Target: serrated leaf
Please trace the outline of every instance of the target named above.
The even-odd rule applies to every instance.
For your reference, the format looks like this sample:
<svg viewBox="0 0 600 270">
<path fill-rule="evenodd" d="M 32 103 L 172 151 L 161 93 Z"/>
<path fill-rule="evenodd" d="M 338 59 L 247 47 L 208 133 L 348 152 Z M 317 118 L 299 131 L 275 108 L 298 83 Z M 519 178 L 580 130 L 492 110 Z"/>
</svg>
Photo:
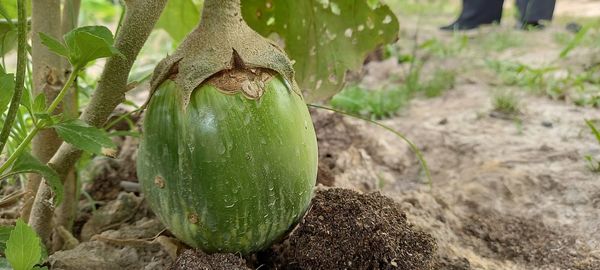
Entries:
<svg viewBox="0 0 600 270">
<path fill-rule="evenodd" d="M 11 100 L 13 95 L 15 86 L 14 75 L 12 74 L 5 74 L 2 72 L 0 72 L 0 114 L 2 114 L 7 108 L 10 103 Z"/>
<path fill-rule="evenodd" d="M 6 243 L 8 240 L 11 232 L 14 227 L 12 226 L 0 226 L 0 253 L 4 253 L 6 247 Z"/>
<path fill-rule="evenodd" d="M 191 30 L 197 25 L 200 18 L 200 8 L 191 0 L 169 0 L 158 22 L 157 21 L 156 27 L 164 30 L 179 44 Z"/>
<path fill-rule="evenodd" d="M 72 65 L 81 68 L 85 66 L 90 62 L 97 59 L 117 55 L 124 57 L 113 45 L 114 39 L 112 34 L 109 29 L 103 26 L 84 26 L 72 30 L 63 36 L 64 44 L 57 40 L 40 32 L 40 37 L 42 40 L 42 44 L 46 45 L 49 49 L 59 55 L 66 57 Z"/>
<path fill-rule="evenodd" d="M 69 52 L 68 48 L 59 41 L 56 39 L 41 32 L 39 34 L 41 42 L 44 45 L 51 51 L 59 55 L 64 57 L 69 58 Z"/>
<path fill-rule="evenodd" d="M 17 159 L 13 165 L 9 174 L 34 173 L 40 174 L 46 181 L 50 186 L 55 194 L 55 205 L 58 205 L 62 202 L 64 190 L 62 182 L 58 174 L 51 168 L 44 164 L 27 152 L 23 152 Z"/>
<path fill-rule="evenodd" d="M 21 220 L 17 220 L 16 225 L 12 231 L 8 240 L 5 254 L 8 261 L 15 270 L 31 270 L 35 264 L 39 262 L 41 258 L 41 251 L 40 240 L 36 233 L 25 223 Z"/>
<path fill-rule="evenodd" d="M 374 1 L 356 0 L 308 0 L 300 1 L 278 0 L 243 0 L 242 5 L 244 18 L 251 27 L 264 36 L 276 33 L 286 42 L 285 49 L 291 59 L 295 60 L 296 80 L 305 93 L 308 101 L 325 99 L 332 96 L 343 88 L 343 83 L 347 70 L 352 70 L 360 68 L 367 54 L 372 51 L 379 45 L 395 41 L 398 35 L 399 25 L 397 18 L 387 6 Z"/>
<path fill-rule="evenodd" d="M 105 155 L 107 148 L 115 148 L 114 144 L 105 131 L 91 126 L 81 120 L 75 119 L 60 123 L 53 126 L 60 137 L 66 142 L 76 147 L 85 151 L 100 155 Z"/>
<path fill-rule="evenodd" d="M 69 59 L 72 65 L 77 66 L 84 66 L 88 63 L 96 59 L 118 55 L 124 57 L 113 45 L 114 41 L 113 36 L 109 29 L 103 26 L 86 26 L 72 30 L 64 36 L 65 43 L 69 51 Z"/>
</svg>

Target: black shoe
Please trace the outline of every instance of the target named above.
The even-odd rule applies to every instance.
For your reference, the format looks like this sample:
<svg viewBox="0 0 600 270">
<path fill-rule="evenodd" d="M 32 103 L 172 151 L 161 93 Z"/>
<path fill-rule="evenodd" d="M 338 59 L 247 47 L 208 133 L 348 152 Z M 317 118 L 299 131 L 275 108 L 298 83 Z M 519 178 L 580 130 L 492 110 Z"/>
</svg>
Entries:
<svg viewBox="0 0 600 270">
<path fill-rule="evenodd" d="M 463 24 L 456 22 L 449 25 L 440 27 L 439 29 L 443 31 L 462 31 L 475 29 L 479 27 L 481 25 L 471 25 Z"/>
<path fill-rule="evenodd" d="M 539 21 L 534 21 L 536 22 L 521 22 L 517 23 L 516 28 L 522 30 L 541 30 L 545 29 L 545 25 L 540 23 Z"/>
<path fill-rule="evenodd" d="M 582 27 L 583 26 L 575 22 L 571 22 L 566 25 L 566 30 L 572 33 L 576 33 L 575 34 L 581 31 Z"/>
</svg>

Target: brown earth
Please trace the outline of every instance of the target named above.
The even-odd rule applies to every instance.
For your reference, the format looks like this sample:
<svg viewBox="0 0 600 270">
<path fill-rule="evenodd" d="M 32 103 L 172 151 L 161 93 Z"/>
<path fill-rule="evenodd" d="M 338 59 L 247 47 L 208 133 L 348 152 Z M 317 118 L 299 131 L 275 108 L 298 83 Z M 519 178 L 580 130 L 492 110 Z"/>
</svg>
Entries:
<svg viewBox="0 0 600 270">
<path fill-rule="evenodd" d="M 518 119 L 508 120 L 491 117 L 493 92 L 507 88 L 522 90 L 519 86 L 506 87 L 482 64 L 486 59 L 515 60 L 534 65 L 541 65 L 553 60 L 563 47 L 552 40 L 553 36 L 564 31 L 562 25 L 554 25 L 543 31 L 515 34 L 525 42 L 522 46 L 498 52 L 478 51 L 471 47 L 461 55 L 430 60 L 424 71 L 439 67 L 458 70 L 455 88 L 434 99 L 417 98 L 397 116 L 381 122 L 404 133 L 416 143 L 424 153 L 432 173 L 432 183 L 428 185 L 420 166 L 406 145 L 393 135 L 366 123 L 319 111 L 312 112 L 318 134 L 320 152 L 319 181 L 324 185 L 361 191 L 368 195 L 358 195 L 347 190 L 320 192 L 311 211 L 284 243 L 267 252 L 243 260 L 235 255 L 208 255 L 187 251 L 176 259 L 177 244 L 157 240 L 170 237 L 145 206 L 142 198 L 133 194 L 124 195 L 121 182 L 135 182 L 131 177 L 132 161 L 102 167 L 110 170 L 94 175 L 108 184 L 97 183 L 88 189 L 99 202 L 94 203 L 101 208 L 93 213 L 90 202 L 82 199 L 79 227 L 75 236 L 81 240 L 89 239 L 73 249 L 53 254 L 47 262 L 55 269 L 166 269 L 170 266 L 203 269 L 220 269 L 216 265 L 233 269 L 250 265 L 252 270 L 285 265 L 305 269 L 393 269 L 393 261 L 402 269 L 436 269 L 463 270 L 470 269 L 561 270 L 565 269 L 600 270 L 600 176 L 590 171 L 584 160 L 585 155 L 600 157 L 600 147 L 584 124 L 583 119 L 596 119 L 600 116 L 598 108 L 576 107 L 567 98 L 557 100 L 520 91 L 521 114 Z M 389 60 L 369 63 L 361 77 L 362 84 L 375 87 L 389 78 L 404 74 L 406 66 Z M 422 19 L 421 40 L 434 37 L 447 41 L 454 37 L 439 33 L 435 27 L 452 19 L 447 15 Z M 560 68 L 588 66 L 598 62 L 597 51 L 580 47 Z M 559 2 L 558 14 L 577 12 L 599 3 L 592 1 Z M 512 27 L 510 23 L 468 34 L 471 42 L 479 41 L 496 31 L 507 33 Z M 409 42 L 417 21 L 414 17 L 403 16 L 403 41 Z M 14 211 L 3 211 L 0 216 L 8 221 L 14 218 Z M 369 268 L 371 263 L 376 263 L 380 268 Z M 407 256 L 410 250 L 415 256 Z"/>
</svg>

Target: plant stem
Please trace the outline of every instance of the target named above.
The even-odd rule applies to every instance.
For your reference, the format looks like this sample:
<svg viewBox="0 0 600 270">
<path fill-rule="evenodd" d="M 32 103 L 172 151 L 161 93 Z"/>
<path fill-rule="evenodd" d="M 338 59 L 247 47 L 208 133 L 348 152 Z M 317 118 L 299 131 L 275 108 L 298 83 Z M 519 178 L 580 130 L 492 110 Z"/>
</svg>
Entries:
<svg viewBox="0 0 600 270">
<path fill-rule="evenodd" d="M 57 96 L 52 103 L 48 108 L 45 113 L 51 114 L 54 112 L 61 102 L 65 95 L 66 95 L 72 84 L 76 78 L 78 73 L 79 73 L 80 69 L 79 67 L 75 66 L 73 71 L 72 74 L 71 72 L 67 81 Z"/>
<path fill-rule="evenodd" d="M 0 175 L 5 172 L 20 155 L 24 151 L 35 136 L 44 126 L 38 122 L 34 124 L 34 128 L 27 136 L 19 145 L 16 150 L 12 153 L 5 163 L 0 166 Z M 61 101 L 65 94 L 71 86 L 74 80 L 79 69 L 76 67 L 75 72 L 71 73 L 69 79 L 53 102 L 46 111 L 49 114 L 53 112 Z"/>
<path fill-rule="evenodd" d="M 87 123 L 96 127 L 102 127 L 117 105 L 125 99 L 128 76 L 134 62 L 152 30 L 166 4 L 167 0 L 128 0 L 124 2 L 127 8 L 123 24 L 115 40 L 115 47 L 124 54 L 125 58 L 114 56 L 108 59 L 93 96 L 80 118 Z M 53 195 L 51 189 L 46 183 L 38 189 L 30 216 L 29 223 L 46 244 L 52 229 L 52 223 L 53 207 L 50 202 Z M 63 143 L 48 163 L 52 166 L 63 180 L 83 152 L 69 144 Z"/>
<path fill-rule="evenodd" d="M 4 173 L 20 155 L 27 147 L 31 141 L 35 136 L 39 130 L 39 129 L 36 125 L 34 128 L 27 136 L 19 145 L 2 166 L 0 166 L 0 174 Z"/>
<path fill-rule="evenodd" d="M 10 107 L 4 124 L 1 132 L 0 133 L 0 153 L 2 153 L 8 139 L 11 130 L 18 112 L 24 86 L 25 74 L 27 62 L 27 54 L 26 50 L 27 42 L 27 21 L 24 0 L 18 0 L 18 35 L 17 70 L 15 88 Z"/>
</svg>

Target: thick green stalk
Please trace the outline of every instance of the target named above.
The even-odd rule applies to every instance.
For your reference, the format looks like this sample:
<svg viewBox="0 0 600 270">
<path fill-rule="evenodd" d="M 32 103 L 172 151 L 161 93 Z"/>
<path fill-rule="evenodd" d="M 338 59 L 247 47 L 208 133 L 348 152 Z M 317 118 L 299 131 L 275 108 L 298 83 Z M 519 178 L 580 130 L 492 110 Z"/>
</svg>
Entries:
<svg viewBox="0 0 600 270">
<path fill-rule="evenodd" d="M 27 62 L 27 20 L 24 0 L 18 0 L 18 36 L 17 69 L 15 89 L 7 116 L 1 132 L 0 133 L 0 153 L 2 153 L 7 141 L 18 111 L 24 87 L 25 73 Z"/>
</svg>

